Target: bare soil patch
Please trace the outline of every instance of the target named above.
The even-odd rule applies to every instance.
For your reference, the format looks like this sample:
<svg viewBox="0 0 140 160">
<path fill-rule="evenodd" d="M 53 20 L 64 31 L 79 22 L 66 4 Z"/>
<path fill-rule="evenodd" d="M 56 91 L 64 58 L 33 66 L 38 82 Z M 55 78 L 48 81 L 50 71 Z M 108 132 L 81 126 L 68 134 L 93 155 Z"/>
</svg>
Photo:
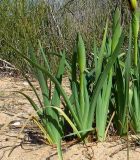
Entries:
<svg viewBox="0 0 140 160">
<path fill-rule="evenodd" d="M 33 109 L 25 98 L 14 91 L 21 91 L 29 95 L 36 100 L 34 95 L 30 87 L 26 81 L 21 78 L 5 77 L 1 77 L 0 80 L 0 129 L 1 127 L 0 136 L 0 159 L 5 160 L 58 160 L 56 149 L 54 146 L 50 146 L 45 144 L 41 138 L 39 130 L 36 125 L 32 123 L 29 119 L 30 119 L 31 115 L 36 115 Z M 116 138 L 111 138 L 111 142 L 97 143 L 95 142 L 86 144 L 80 143 L 73 145 L 67 144 L 63 146 L 63 150 L 64 160 L 127 160 L 127 152 L 126 143 L 124 140 Z M 140 160 L 140 148 L 138 145 L 132 144 L 130 148 L 130 160 Z M 38 91 L 39 89 L 38 84 L 35 80 L 31 83 L 33 83 Z M 67 88 L 67 80 L 64 80 L 63 85 Z M 26 125 L 27 123 L 26 127 L 22 127 Z M 21 131 L 21 130 L 22 128 L 25 128 Z M 18 135 L 18 140 L 17 138 Z"/>
</svg>

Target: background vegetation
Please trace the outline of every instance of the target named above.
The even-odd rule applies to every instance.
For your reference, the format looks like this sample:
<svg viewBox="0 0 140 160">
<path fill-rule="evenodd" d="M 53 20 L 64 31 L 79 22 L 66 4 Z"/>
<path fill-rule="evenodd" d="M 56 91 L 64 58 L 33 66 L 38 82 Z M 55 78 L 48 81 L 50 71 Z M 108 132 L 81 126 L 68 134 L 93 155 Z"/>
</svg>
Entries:
<svg viewBox="0 0 140 160">
<path fill-rule="evenodd" d="M 3 44 L 3 35 L 10 41 L 19 48 L 27 52 L 29 43 L 27 44 L 28 40 L 25 38 L 25 34 L 28 32 L 31 42 L 35 47 L 37 43 L 37 39 L 41 40 L 44 49 L 45 49 L 49 59 L 53 61 L 54 69 L 57 62 L 57 58 L 51 57 L 48 53 L 58 52 L 64 50 L 66 51 L 66 56 L 69 61 L 71 61 L 71 57 L 75 40 L 76 34 L 78 32 L 82 33 L 83 38 L 86 44 L 86 49 L 88 53 L 87 59 L 89 60 L 89 63 L 91 63 L 91 54 L 93 46 L 93 40 L 96 39 L 97 45 L 101 44 L 101 40 L 103 36 L 103 31 L 106 21 L 107 17 L 109 17 L 109 27 L 111 30 L 112 24 L 112 16 L 117 6 L 121 9 L 122 19 L 122 24 L 128 24 L 129 17 L 128 5 L 126 1 L 116 0 L 93 0 L 70 0 L 60 1 L 28 0 L 21 1 L 17 0 L 2 0 L 0 3 L 0 58 L 4 59 L 12 63 L 12 62 L 19 67 L 25 67 L 24 63 L 21 59 L 17 58 L 15 54 Z M 128 33 L 127 30 L 125 30 L 127 37 Z M 124 26 L 128 29 L 128 25 Z"/>
</svg>

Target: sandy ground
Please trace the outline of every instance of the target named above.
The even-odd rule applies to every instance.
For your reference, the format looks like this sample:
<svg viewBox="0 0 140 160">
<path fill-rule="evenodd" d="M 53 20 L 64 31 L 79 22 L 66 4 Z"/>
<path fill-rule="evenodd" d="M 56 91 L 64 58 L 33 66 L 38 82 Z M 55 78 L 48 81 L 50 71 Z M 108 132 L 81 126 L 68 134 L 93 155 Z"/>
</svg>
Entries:
<svg viewBox="0 0 140 160">
<path fill-rule="evenodd" d="M 6 77 L 0 77 L 0 159 L 5 160 L 58 160 L 56 149 L 57 148 L 44 144 L 38 134 L 39 130 L 30 120 L 31 115 L 35 115 L 35 114 L 32 108 L 26 99 L 13 91 L 21 91 L 28 94 L 33 98 L 35 97 L 27 82 L 20 78 Z M 127 152 L 126 143 L 124 140 L 116 138 L 116 141 L 114 137 L 110 142 L 98 143 L 94 142 L 85 145 L 81 143 L 73 145 L 67 144 L 63 146 L 63 150 L 64 160 L 127 160 Z M 130 148 L 129 154 L 130 160 L 140 160 L 140 146 L 135 146 L 137 145 L 132 144 Z M 33 83 L 38 91 L 39 89 L 37 82 L 33 81 Z M 65 86 L 65 82 L 63 85 Z"/>
</svg>

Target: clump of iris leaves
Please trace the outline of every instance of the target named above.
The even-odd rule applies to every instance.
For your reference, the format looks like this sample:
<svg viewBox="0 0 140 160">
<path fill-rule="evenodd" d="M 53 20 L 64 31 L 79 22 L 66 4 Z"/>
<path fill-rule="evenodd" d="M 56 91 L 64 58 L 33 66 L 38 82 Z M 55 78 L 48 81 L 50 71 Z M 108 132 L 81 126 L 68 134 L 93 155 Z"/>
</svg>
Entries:
<svg viewBox="0 0 140 160">
<path fill-rule="evenodd" d="M 117 135 L 127 135 L 129 130 L 133 131 L 133 133 L 139 133 L 140 131 L 140 75 L 140 66 L 139 51 L 140 47 L 137 42 L 137 36 L 133 37 L 133 31 L 134 27 L 130 24 L 130 29 L 127 51 L 123 50 L 124 40 L 123 28 L 121 25 L 121 14 L 119 9 L 117 8 L 114 15 L 112 30 L 112 35 L 108 34 L 108 20 L 107 20 L 103 36 L 103 39 L 100 47 L 96 45 L 96 41 L 94 40 L 93 48 L 92 52 L 93 60 L 90 66 L 87 67 L 86 48 L 82 37 L 80 33 L 77 34 L 75 46 L 73 50 L 72 63 L 69 63 L 66 58 L 66 52 L 64 51 L 50 55 L 57 58 L 59 62 L 56 74 L 52 72 L 50 63 L 48 59 L 48 54 L 44 46 L 39 38 L 37 40 L 37 44 L 33 46 L 30 27 L 25 23 L 29 19 L 20 18 L 25 24 L 20 34 L 27 42 L 26 46 L 28 46 L 26 52 L 17 46 L 12 44 L 6 37 L 6 35 L 3 36 L 4 45 L 8 46 L 15 54 L 26 62 L 39 83 L 42 95 L 41 99 L 37 91 L 23 70 L 22 72 L 38 100 L 37 104 L 30 96 L 20 92 L 19 93 L 26 97 L 36 112 L 38 117 L 33 119 L 42 132 L 47 143 L 52 144 L 56 144 L 58 152 L 59 159 L 62 160 L 61 142 L 67 137 L 76 137 L 81 141 L 87 141 L 88 134 L 92 135 L 96 132 L 98 141 L 104 141 L 106 138 L 110 124 L 113 124 L 113 126 L 117 132 Z M 68 73 L 71 95 L 67 95 L 66 91 L 62 86 L 62 82 L 66 72 Z M 133 60 L 133 38 L 135 43 L 134 48 L 137 55 L 137 60 Z"/>
</svg>

